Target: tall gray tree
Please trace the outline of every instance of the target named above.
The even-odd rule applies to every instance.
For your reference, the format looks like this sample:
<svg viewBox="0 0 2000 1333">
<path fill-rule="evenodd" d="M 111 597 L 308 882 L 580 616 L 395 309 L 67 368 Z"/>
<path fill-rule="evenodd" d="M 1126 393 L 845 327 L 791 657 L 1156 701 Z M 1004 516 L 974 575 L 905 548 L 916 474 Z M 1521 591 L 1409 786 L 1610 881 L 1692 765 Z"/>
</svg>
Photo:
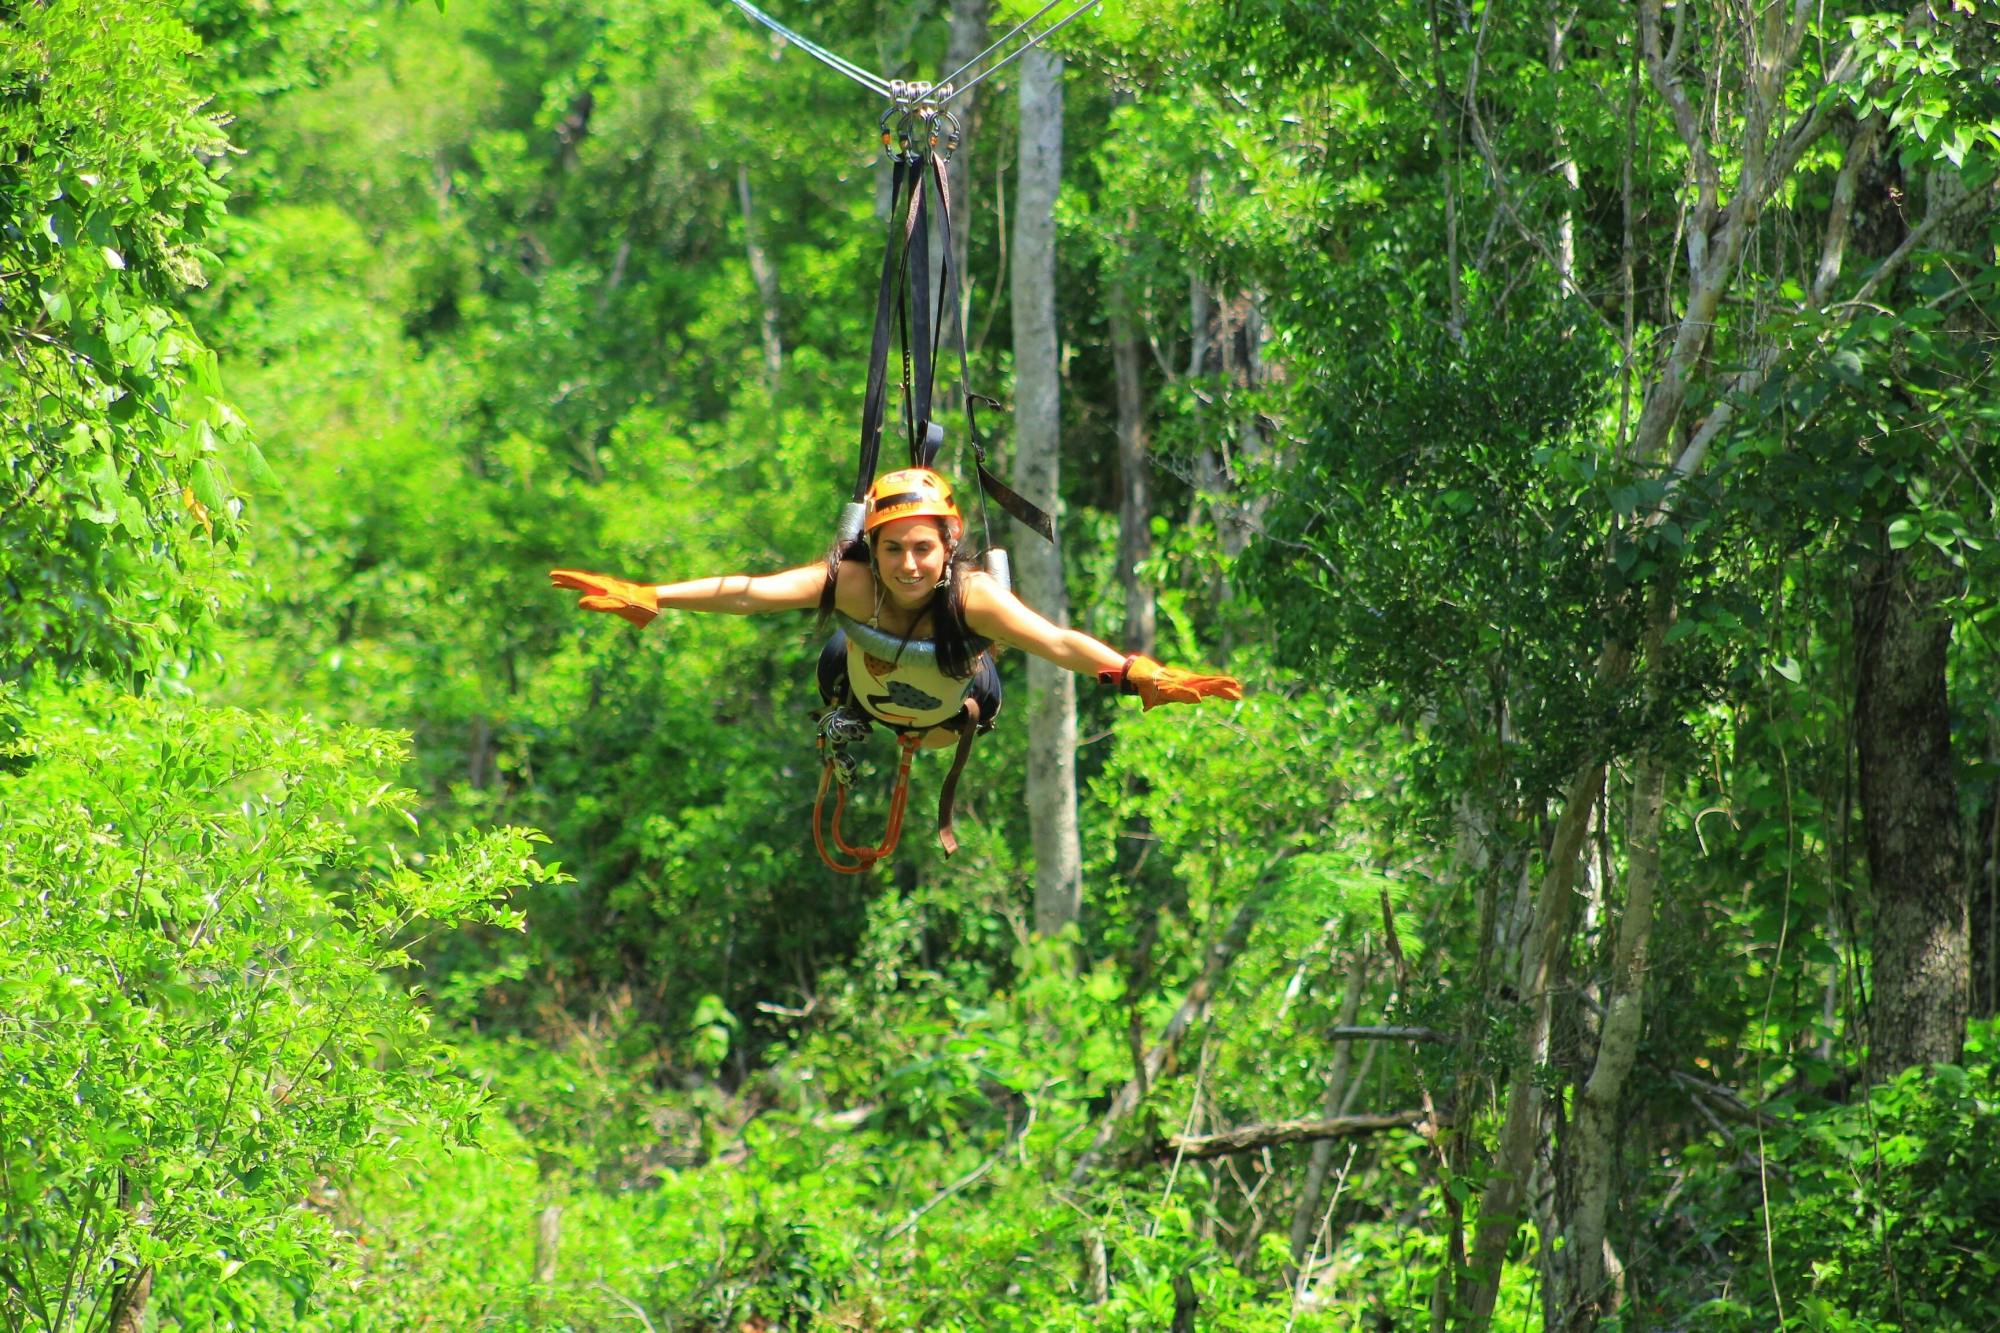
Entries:
<svg viewBox="0 0 2000 1333">
<path fill-rule="evenodd" d="M 1061 180 L 1063 135 L 1063 66 L 1060 57 L 1039 46 L 1020 61 L 1018 186 L 1013 230 L 1012 313 L 1016 377 L 1014 487 L 1053 515 L 1057 511 L 1060 470 L 1060 373 L 1055 301 L 1055 203 Z M 1034 920 L 1037 933 L 1050 935 L 1078 917 L 1081 897 L 1081 861 L 1075 773 L 1076 711 L 1073 675 L 1038 658 L 1028 661 L 1029 731 L 1028 795 L 1036 868 Z M 1016 564 L 1022 596 L 1045 616 L 1059 623 L 1068 619 L 1060 547 L 1032 540 L 1019 548 Z"/>
<path fill-rule="evenodd" d="M 952 198 L 953 226 L 949 262 L 957 277 L 957 299 L 943 314 L 942 332 L 948 347 L 955 341 L 969 311 L 972 290 L 968 280 L 969 239 L 973 225 L 972 192 L 972 162 L 966 151 L 960 151 L 948 162 L 947 175 Z M 951 0 L 946 71 L 955 71 L 976 57 L 988 44 L 990 0 Z M 976 86 L 957 96 L 951 107 L 961 123 L 967 144 L 979 142 L 980 94 Z"/>
<path fill-rule="evenodd" d="M 1127 652 L 1151 655 L 1155 652 L 1156 610 L 1152 589 L 1140 576 L 1138 567 L 1151 553 L 1151 513 L 1149 444 L 1142 375 L 1145 347 L 1132 311 L 1130 285 L 1121 280 L 1115 285 L 1108 315 L 1116 385 L 1120 507 L 1118 562 L 1125 607 L 1121 643 Z"/>
</svg>

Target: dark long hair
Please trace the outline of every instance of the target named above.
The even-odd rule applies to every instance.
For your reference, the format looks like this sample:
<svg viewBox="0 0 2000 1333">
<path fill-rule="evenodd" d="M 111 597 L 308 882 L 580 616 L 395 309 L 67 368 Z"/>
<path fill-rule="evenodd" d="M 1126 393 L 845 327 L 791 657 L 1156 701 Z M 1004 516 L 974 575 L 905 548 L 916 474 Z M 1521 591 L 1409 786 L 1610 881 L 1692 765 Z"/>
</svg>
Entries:
<svg viewBox="0 0 2000 1333">
<path fill-rule="evenodd" d="M 947 564 L 945 582 L 919 614 L 930 612 L 939 671 L 957 680 L 971 677 L 989 643 L 975 635 L 966 621 L 964 603 L 964 575 L 977 566 L 967 543 L 961 540 L 953 549 Z M 870 537 L 865 535 L 843 545 L 837 543 L 828 554 L 828 574 L 818 613 L 822 629 L 832 614 L 840 564 L 846 560 L 868 564 L 872 578 L 880 579 L 873 565 Z M 944 521 L 937 521 L 941 537 L 950 545 L 950 534 Z M 910 642 L 907 633 L 902 642 Z"/>
</svg>

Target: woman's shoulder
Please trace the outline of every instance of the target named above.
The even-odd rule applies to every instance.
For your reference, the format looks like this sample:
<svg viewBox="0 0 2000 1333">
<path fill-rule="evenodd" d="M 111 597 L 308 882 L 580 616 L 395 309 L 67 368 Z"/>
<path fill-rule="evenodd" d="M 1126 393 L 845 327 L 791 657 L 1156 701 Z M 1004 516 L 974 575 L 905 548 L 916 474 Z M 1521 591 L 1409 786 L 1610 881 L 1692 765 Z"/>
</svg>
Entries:
<svg viewBox="0 0 2000 1333">
<path fill-rule="evenodd" d="M 863 558 L 844 558 L 838 563 L 835 573 L 835 610 L 853 619 L 864 620 L 871 615 L 875 601 L 875 582 L 872 566 Z"/>
<path fill-rule="evenodd" d="M 1003 582 L 983 570 L 969 570 L 961 574 L 961 604 L 966 622 L 974 632 L 990 639 L 1003 638 L 1004 616 L 1009 609 L 1020 605 L 1019 601 Z"/>
<path fill-rule="evenodd" d="M 1007 583 L 982 569 L 973 568 L 965 571 L 959 575 L 967 606 L 976 604 L 985 607 L 1008 604 L 1018 604 L 1019 598 Z"/>
</svg>

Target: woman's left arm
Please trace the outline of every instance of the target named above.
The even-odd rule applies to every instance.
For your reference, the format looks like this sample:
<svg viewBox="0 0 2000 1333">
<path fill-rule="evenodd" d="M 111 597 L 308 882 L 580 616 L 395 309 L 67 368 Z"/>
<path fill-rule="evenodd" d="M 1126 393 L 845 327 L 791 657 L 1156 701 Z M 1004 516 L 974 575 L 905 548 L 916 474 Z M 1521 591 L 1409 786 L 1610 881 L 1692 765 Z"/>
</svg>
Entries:
<svg viewBox="0 0 2000 1333">
<path fill-rule="evenodd" d="M 1071 671 L 1083 674 L 1123 671 L 1126 656 L 1086 633 L 1052 624 L 989 576 L 979 573 L 965 575 L 964 601 L 967 624 L 979 635 L 1022 650 Z"/>
<path fill-rule="evenodd" d="M 972 574 L 964 586 L 966 618 L 971 628 L 982 636 L 1015 646 L 1071 671 L 1096 674 L 1099 681 L 1140 697 L 1146 710 L 1163 703 L 1193 703 L 1208 697 L 1241 700 L 1241 684 L 1232 676 L 1198 674 L 1163 665 L 1148 656 L 1126 656 L 1087 634 L 1054 625 L 984 574 Z"/>
</svg>

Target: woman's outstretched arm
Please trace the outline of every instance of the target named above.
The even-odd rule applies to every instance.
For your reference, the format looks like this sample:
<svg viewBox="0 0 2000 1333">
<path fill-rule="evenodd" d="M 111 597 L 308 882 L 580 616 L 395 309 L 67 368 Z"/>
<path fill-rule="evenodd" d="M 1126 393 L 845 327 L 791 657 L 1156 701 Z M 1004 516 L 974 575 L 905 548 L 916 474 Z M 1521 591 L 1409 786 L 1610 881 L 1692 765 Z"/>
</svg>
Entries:
<svg viewBox="0 0 2000 1333">
<path fill-rule="evenodd" d="M 815 564 L 764 575 L 724 575 L 664 584 L 638 584 L 601 574 L 562 569 L 551 571 L 552 586 L 583 592 L 578 605 L 585 609 L 610 612 L 641 626 L 648 624 L 662 608 L 733 614 L 750 614 L 817 607 L 827 576 L 826 565 Z"/>
<path fill-rule="evenodd" d="M 986 575 L 971 574 L 965 586 L 967 622 L 976 633 L 1027 652 L 1079 674 L 1095 674 L 1099 681 L 1139 695 L 1148 709 L 1162 702 L 1194 702 L 1202 697 L 1242 698 L 1240 682 L 1227 675 L 1201 675 L 1163 666 L 1149 657 L 1126 655 L 1085 633 L 1053 624 Z"/>
<path fill-rule="evenodd" d="M 966 621 L 977 634 L 1029 653 L 1079 674 L 1122 670 L 1125 657 L 1112 647 L 1082 632 L 1053 624 L 987 575 L 974 573 L 967 575 L 964 589 Z"/>
</svg>

